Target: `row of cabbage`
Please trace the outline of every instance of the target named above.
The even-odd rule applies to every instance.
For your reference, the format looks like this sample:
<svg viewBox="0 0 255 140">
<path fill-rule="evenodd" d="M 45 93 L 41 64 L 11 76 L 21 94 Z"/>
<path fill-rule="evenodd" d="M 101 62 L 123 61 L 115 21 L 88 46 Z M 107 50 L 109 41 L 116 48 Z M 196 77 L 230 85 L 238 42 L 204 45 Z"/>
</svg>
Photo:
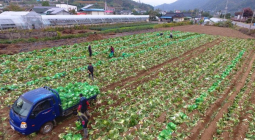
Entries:
<svg viewBox="0 0 255 140">
<path fill-rule="evenodd" d="M 242 129 L 243 125 L 239 124 L 245 123 L 249 124 L 251 129 L 254 130 L 253 115 L 254 117 L 254 102 L 252 98 L 253 98 L 255 84 L 254 83 L 255 66 L 255 62 L 254 61 L 253 66 L 253 67 L 248 76 L 243 88 L 240 91 L 235 98 L 232 105 L 229 107 L 227 113 L 224 113 L 222 118 L 217 122 L 217 132 L 214 136 L 215 139 L 228 139 L 240 137 L 237 131 L 238 129 L 238 131 Z M 255 139 L 254 134 L 253 132 L 248 130 L 248 131 L 245 137 L 247 140 L 250 139 Z"/>
<path fill-rule="evenodd" d="M 40 65 L 42 64 L 34 65 L 29 65 L 28 68 L 32 71 L 27 71 L 26 69 L 22 71 L 23 70 L 16 69 L 16 75 L 15 72 L 8 75 L 4 75 L 3 80 L 6 79 L 6 81 L 2 81 L 6 83 L 7 82 L 7 78 L 10 77 L 14 77 L 11 79 L 15 81 L 19 81 L 23 82 L 25 80 L 29 79 L 29 76 L 33 77 L 31 78 L 33 79 L 38 76 L 42 78 L 47 80 L 59 78 L 63 77 L 66 73 L 67 72 L 63 70 L 69 69 L 67 68 L 70 67 L 77 67 L 72 65 L 77 65 L 77 62 L 79 65 L 80 60 L 76 60 L 78 61 L 74 61 L 71 63 L 63 63 L 59 62 L 57 66 L 58 67 L 44 67 Z M 76 72 L 80 70 L 84 69 L 84 67 L 80 67 L 78 68 L 72 69 L 72 72 Z M 98 63 L 101 64 L 102 62 L 102 58 L 101 60 L 100 57 L 98 59 L 94 61 L 97 65 Z M 30 75 L 28 75 L 28 77 L 23 76 L 30 73 L 27 72 L 34 72 Z M 89 60 L 90 59 L 85 59 L 85 63 L 87 61 L 88 64 Z M 55 71 L 64 71 L 65 72 L 60 72 L 56 73 Z M 132 47 L 135 45 L 133 44 L 130 46 Z M 50 75 L 52 71 L 54 74 Z M 9 81 L 8 79 L 8 82 L 12 82 L 13 81 Z M 62 70 L 60 66 L 64 67 L 62 68 Z M 37 80 L 38 82 L 38 78 L 36 78 Z M 163 39 L 161 38 L 160 38 L 161 40 Z M 82 55 L 81 53 L 80 55 Z M 51 70 L 55 70 L 53 71 Z M 48 76 L 49 74 L 50 76 Z M 84 66 L 84 63 L 83 64 Z M 86 66 L 86 63 L 85 64 Z M 42 76 L 44 77 L 41 77 Z M 29 86 L 29 83 L 28 84 Z"/>
<path fill-rule="evenodd" d="M 182 126 L 180 130 L 174 131 L 175 133 L 172 135 L 167 135 L 170 137 L 172 136 L 176 138 L 184 138 L 190 135 L 190 131 L 193 127 L 197 125 L 197 124 L 206 112 L 207 110 L 210 106 L 212 104 L 219 98 L 215 97 L 215 93 L 219 96 L 224 93 L 223 91 L 225 88 L 230 86 L 230 79 L 225 79 L 226 76 L 230 73 L 233 68 L 235 69 L 234 73 L 236 72 L 236 68 L 234 68 L 234 65 L 239 62 L 237 61 L 240 59 L 244 52 L 244 50 L 239 53 L 239 54 L 232 62 L 232 64 L 228 66 L 222 75 L 216 75 L 212 78 L 216 80 L 207 91 L 203 91 L 199 93 L 199 94 L 194 102 L 196 104 L 191 104 L 186 106 L 187 111 L 192 112 L 188 114 L 188 116 L 192 115 L 190 119 L 186 120 L 186 126 L 190 126 L 188 127 L 184 127 Z M 235 54 L 233 53 L 242 48 L 249 48 L 250 51 L 252 45 L 248 44 L 253 42 L 254 41 L 237 40 L 233 43 L 236 44 L 228 47 L 230 48 L 229 52 Z M 194 114 L 191 110 L 198 109 L 199 113 Z M 178 112 L 176 115 L 179 116 Z M 210 79 L 211 81 L 211 78 L 207 79 L 209 80 Z"/>
<path fill-rule="evenodd" d="M 122 70 L 128 71 L 123 74 L 123 78 L 130 76 L 130 71 L 135 70 L 141 70 L 141 68 L 144 64 L 143 64 L 146 59 L 145 65 L 146 64 L 151 65 L 155 65 L 161 63 L 167 59 L 168 58 L 164 56 L 166 55 L 173 55 L 170 57 L 174 57 L 181 53 L 185 52 L 189 49 L 196 47 L 197 46 L 191 46 L 187 47 L 185 46 L 191 43 L 189 42 L 195 42 L 199 40 L 210 40 L 210 37 L 208 36 L 203 39 L 199 36 L 194 36 L 189 37 L 188 41 L 183 42 L 183 40 L 177 41 L 173 44 L 176 49 L 171 53 L 162 52 L 163 48 L 158 49 L 152 52 L 157 53 L 159 54 L 157 55 L 151 55 L 152 59 L 149 59 L 153 61 L 146 62 L 149 61 L 144 57 L 141 56 L 147 55 L 151 53 L 150 51 L 137 56 L 131 56 L 127 58 L 117 61 L 116 60 L 114 64 L 112 64 L 111 59 L 105 62 L 103 62 L 99 60 L 100 63 L 95 63 L 98 75 L 97 74 L 99 80 L 100 78 L 103 82 L 99 81 L 101 82 L 96 81 L 96 84 L 102 86 L 113 81 L 112 78 L 117 78 L 113 80 L 116 80 L 119 78 L 114 76 L 124 72 Z M 19 82 L 18 79 L 15 79 L 8 81 L 3 82 L 6 84 L 10 84 L 15 83 L 14 86 L 19 87 L 19 88 L 15 90 L 15 95 L 19 95 L 23 92 L 28 89 L 33 89 L 39 87 L 37 86 L 52 85 L 57 87 L 59 86 L 63 86 L 70 81 L 73 82 L 79 81 L 84 82 L 84 80 L 87 75 L 87 73 L 83 71 L 87 68 L 87 66 L 83 64 L 78 64 L 81 62 L 79 61 L 75 63 L 76 65 L 81 66 L 79 69 L 72 69 L 72 66 L 69 67 L 68 72 L 58 73 L 58 77 L 61 77 L 59 78 L 49 77 L 43 78 L 39 76 L 35 76 L 34 75 L 35 79 L 33 83 L 27 82 L 28 83 Z M 129 66 L 135 64 L 129 62 L 131 61 L 135 62 L 139 69 L 133 69 L 133 68 Z M 9 96 L 6 101 L 8 104 L 11 99 Z M 113 75 L 109 75 L 113 77 L 105 76 L 110 73 L 110 70 Z M 5 93 L 9 91 L 2 90 L 1 93 Z M 179 44 L 183 45 L 181 50 Z M 160 57 L 160 53 L 165 54 L 161 56 Z M 112 65 L 112 67 L 106 67 L 110 65 Z M 157 59 L 159 58 L 163 59 L 161 60 Z M 26 78 L 24 79 L 30 79 L 28 78 L 24 77 Z M 130 61 L 125 61 L 125 60 L 129 60 Z M 200 41 L 203 42 L 205 41 Z M 135 61 L 138 60 L 140 61 Z M 99 64 L 101 65 L 96 65 Z M 122 69 L 117 69 L 120 68 Z"/>
<path fill-rule="evenodd" d="M 186 66 L 194 65 L 195 70 L 188 72 L 182 73 L 188 69 L 172 68 L 172 72 L 165 74 L 163 72 L 161 79 L 156 79 L 144 84 L 138 88 L 134 90 L 129 90 L 125 89 L 115 92 L 119 93 L 119 97 L 123 97 L 130 96 L 122 104 L 117 107 L 111 108 L 107 110 L 108 113 L 111 112 L 108 117 L 100 117 L 96 120 L 95 127 L 93 124 L 92 126 L 97 133 L 93 138 L 96 138 L 102 136 L 106 138 L 115 137 L 138 137 L 143 138 L 148 137 L 155 137 L 159 132 L 148 129 L 148 127 L 156 123 L 156 118 L 160 116 L 162 112 L 169 110 L 167 117 L 169 118 L 174 117 L 174 114 L 179 114 L 178 112 L 172 110 L 180 110 L 184 106 L 184 102 L 182 102 L 182 98 L 187 96 L 187 94 L 195 87 L 192 87 L 193 81 L 198 81 L 196 84 L 200 84 L 197 78 L 200 76 L 212 76 L 209 78 L 214 78 L 212 75 L 212 67 L 220 72 L 224 72 L 224 68 L 218 67 L 222 65 L 224 66 L 228 64 L 223 61 L 227 60 L 230 62 L 229 58 L 233 58 L 237 55 L 233 52 L 239 53 L 237 52 L 241 50 L 240 47 L 232 48 L 227 49 L 222 46 L 227 46 L 231 43 L 235 42 L 235 40 L 231 40 L 231 42 L 226 42 L 230 40 L 225 40 L 224 44 L 221 44 L 216 47 L 214 47 L 211 53 L 207 53 L 207 56 L 214 55 L 215 59 L 211 59 L 205 56 L 199 59 L 195 59 L 194 61 L 201 61 L 199 62 L 194 62 Z M 137 126 L 138 123 L 142 124 L 142 128 L 139 126 L 137 134 L 128 135 L 124 135 L 126 131 L 128 131 L 130 127 Z M 206 86 L 209 88 L 213 83 L 217 81 L 216 79 L 208 81 L 207 79 L 202 85 L 202 81 L 199 86 Z M 189 100 L 190 101 L 185 101 L 185 104 L 192 104 L 199 94 L 195 94 L 194 98 Z M 159 130 L 163 127 L 159 123 L 151 129 Z M 97 132 L 98 127 L 109 131 L 103 132 Z M 181 76 L 181 79 L 176 79 L 170 80 L 170 77 Z M 113 105 L 116 101 L 110 99 L 109 103 Z M 182 94 L 181 90 L 182 88 L 179 86 L 183 86 L 183 89 L 187 89 Z M 172 99 L 173 104 L 167 104 L 168 101 Z M 202 91 L 197 91 L 197 93 L 205 92 L 205 89 L 201 89 Z M 200 68 L 200 64 L 208 65 L 207 66 Z M 221 53 L 221 56 L 216 55 L 215 52 Z M 106 109 L 104 106 L 97 111 L 102 110 Z M 215 60 L 210 63 L 206 62 L 209 60 Z M 165 102 L 161 102 L 162 99 L 168 100 Z M 183 114 L 188 112 L 183 109 Z M 150 114 L 155 116 L 157 117 L 150 117 Z M 188 85 L 187 80 L 191 81 Z M 195 75 L 192 75 L 194 71 Z M 170 81 L 173 84 L 169 84 Z M 175 85 L 177 87 L 171 87 Z M 181 116 L 187 116 L 186 114 Z M 178 121 L 182 121 L 179 118 Z M 173 73 L 177 74 L 174 76 Z M 134 99 L 136 102 L 133 103 Z M 232 49 L 235 51 L 230 51 Z"/>
</svg>

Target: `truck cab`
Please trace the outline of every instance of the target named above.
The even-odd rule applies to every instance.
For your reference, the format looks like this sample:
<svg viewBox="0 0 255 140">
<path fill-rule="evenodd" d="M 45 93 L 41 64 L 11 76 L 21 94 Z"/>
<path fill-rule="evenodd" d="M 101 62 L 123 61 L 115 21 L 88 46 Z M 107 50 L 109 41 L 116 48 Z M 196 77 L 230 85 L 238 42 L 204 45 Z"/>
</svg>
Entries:
<svg viewBox="0 0 255 140">
<path fill-rule="evenodd" d="M 61 107 L 61 101 L 60 101 L 58 93 L 55 91 L 46 87 L 42 87 L 25 93 L 18 98 L 14 103 L 11 108 L 10 113 L 10 118 L 9 122 L 11 126 L 12 129 L 17 131 L 25 135 L 28 135 L 34 132 L 40 131 L 42 134 L 46 134 L 52 130 L 55 123 L 55 118 L 61 115 L 62 108 Z"/>
</svg>

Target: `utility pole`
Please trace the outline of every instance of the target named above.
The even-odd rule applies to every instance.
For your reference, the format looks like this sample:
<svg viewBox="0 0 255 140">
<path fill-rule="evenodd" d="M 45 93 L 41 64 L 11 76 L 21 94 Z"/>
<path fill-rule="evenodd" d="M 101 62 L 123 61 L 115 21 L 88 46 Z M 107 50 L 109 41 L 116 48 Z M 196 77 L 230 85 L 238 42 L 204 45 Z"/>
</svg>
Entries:
<svg viewBox="0 0 255 140">
<path fill-rule="evenodd" d="M 228 6 L 228 0 L 227 1 L 225 9 L 225 11 L 224 20 L 226 17 Z"/>
<path fill-rule="evenodd" d="M 217 7 L 216 5 L 214 16 L 215 14 L 215 18 L 217 14 Z"/>
<path fill-rule="evenodd" d="M 240 23 L 242 18 L 243 18 L 244 13 L 244 9 L 243 7 L 243 12 L 241 17 L 240 18 Z"/>
<path fill-rule="evenodd" d="M 254 15 L 255 10 L 254 9 L 251 22 L 250 26 L 249 31 L 250 32 L 253 21 Z"/>
</svg>

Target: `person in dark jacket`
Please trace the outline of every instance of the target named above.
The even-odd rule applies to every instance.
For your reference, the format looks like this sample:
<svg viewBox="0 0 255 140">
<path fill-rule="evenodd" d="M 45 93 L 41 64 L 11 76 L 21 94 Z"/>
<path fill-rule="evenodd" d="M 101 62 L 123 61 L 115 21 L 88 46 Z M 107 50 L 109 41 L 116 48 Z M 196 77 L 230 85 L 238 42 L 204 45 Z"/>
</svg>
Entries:
<svg viewBox="0 0 255 140">
<path fill-rule="evenodd" d="M 90 58 L 92 55 L 92 50 L 90 45 L 89 45 L 88 49 L 89 53 Z"/>
<path fill-rule="evenodd" d="M 93 73 L 94 68 L 93 67 L 91 63 L 89 63 L 88 69 L 89 77 L 89 79 L 91 75 L 92 79 L 93 80 L 94 80 Z"/>
<path fill-rule="evenodd" d="M 87 115 L 81 114 L 83 113 L 78 112 L 78 117 L 80 122 L 81 122 L 84 132 L 84 138 L 86 139 L 88 137 L 88 133 L 87 126 L 89 120 L 88 119 L 86 116 Z"/>
<path fill-rule="evenodd" d="M 170 33 L 170 38 L 173 38 L 172 33 Z"/>
<path fill-rule="evenodd" d="M 88 110 L 90 107 L 89 108 L 89 103 L 85 97 L 83 97 L 83 94 L 78 95 L 80 96 L 80 102 L 77 110 L 85 115 L 86 115 L 87 118 L 90 118 L 90 115 Z"/>
<path fill-rule="evenodd" d="M 114 57 L 114 48 L 111 46 L 110 50 Z"/>
</svg>

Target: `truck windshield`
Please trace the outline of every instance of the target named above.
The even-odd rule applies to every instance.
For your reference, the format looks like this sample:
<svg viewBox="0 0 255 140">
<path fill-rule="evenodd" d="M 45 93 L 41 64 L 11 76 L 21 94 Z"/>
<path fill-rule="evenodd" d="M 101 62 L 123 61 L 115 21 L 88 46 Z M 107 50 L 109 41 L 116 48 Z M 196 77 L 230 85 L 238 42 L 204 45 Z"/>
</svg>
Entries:
<svg viewBox="0 0 255 140">
<path fill-rule="evenodd" d="M 28 114 L 32 106 L 32 104 L 25 100 L 21 97 L 13 104 L 12 108 L 13 110 L 16 114 L 26 117 L 27 115 L 28 117 Z"/>
</svg>

